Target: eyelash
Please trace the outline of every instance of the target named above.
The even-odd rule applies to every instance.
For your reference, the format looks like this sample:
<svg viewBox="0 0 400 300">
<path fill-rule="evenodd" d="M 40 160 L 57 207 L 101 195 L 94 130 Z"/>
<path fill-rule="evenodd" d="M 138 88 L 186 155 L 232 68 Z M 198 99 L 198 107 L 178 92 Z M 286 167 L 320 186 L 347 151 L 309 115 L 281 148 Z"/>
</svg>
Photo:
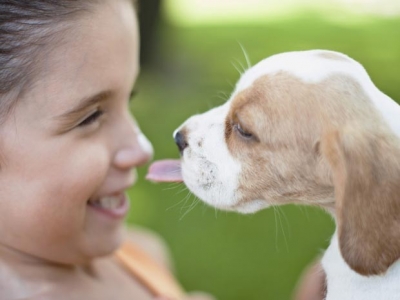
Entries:
<svg viewBox="0 0 400 300">
<path fill-rule="evenodd" d="M 97 110 L 81 122 L 78 125 L 78 127 L 84 127 L 89 125 L 93 123 L 104 114 L 104 111 L 103 111 L 99 109 Z"/>
<path fill-rule="evenodd" d="M 77 127 L 83 127 L 91 125 L 93 123 L 99 119 L 104 113 L 104 111 L 100 109 L 98 109 L 93 113 L 77 125 L 79 126 Z M 137 90 L 132 90 L 129 97 L 129 101 L 130 103 L 137 94 Z"/>
</svg>

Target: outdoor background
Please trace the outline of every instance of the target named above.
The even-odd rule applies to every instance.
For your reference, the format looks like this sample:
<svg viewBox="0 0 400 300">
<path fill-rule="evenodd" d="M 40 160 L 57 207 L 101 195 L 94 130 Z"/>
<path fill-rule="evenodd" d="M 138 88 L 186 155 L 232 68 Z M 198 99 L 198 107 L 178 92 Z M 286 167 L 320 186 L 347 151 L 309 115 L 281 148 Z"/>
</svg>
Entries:
<svg viewBox="0 0 400 300">
<path fill-rule="evenodd" d="M 247 64 L 241 47 L 245 48 L 253 64 L 275 53 L 297 50 L 314 49 L 329 49 L 346 53 L 363 64 L 378 87 L 394 99 L 400 99 L 400 5 L 388 0 L 367 1 L 345 0 L 318 1 L 266 0 L 142 0 L 140 13 L 142 28 L 142 72 L 137 85 L 138 93 L 132 104 L 132 111 L 141 125 L 142 129 L 152 142 L 155 150 L 155 159 L 178 158 L 178 152 L 172 138 L 172 131 L 192 114 L 203 112 L 222 103 L 228 99 L 241 69 Z M 175 267 L 175 273 L 186 289 L 207 291 L 221 300 L 290 300 L 302 270 L 326 249 L 334 229 L 332 219 L 320 210 L 308 207 L 288 206 L 262 211 L 253 215 L 243 215 L 217 211 L 200 202 L 181 184 L 153 184 L 143 180 L 147 167 L 139 169 L 140 181 L 130 192 L 132 206 L 128 222 L 149 228 L 160 234 L 169 246 Z"/>
</svg>

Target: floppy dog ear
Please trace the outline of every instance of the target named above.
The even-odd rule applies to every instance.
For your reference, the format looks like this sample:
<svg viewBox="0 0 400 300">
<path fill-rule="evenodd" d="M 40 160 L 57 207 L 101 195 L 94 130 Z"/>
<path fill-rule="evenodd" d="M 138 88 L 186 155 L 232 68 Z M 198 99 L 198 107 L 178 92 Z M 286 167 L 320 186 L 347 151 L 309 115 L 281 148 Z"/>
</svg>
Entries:
<svg viewBox="0 0 400 300">
<path fill-rule="evenodd" d="M 332 132 L 324 136 L 321 142 L 321 152 L 331 166 L 335 190 L 337 226 L 340 251 L 347 264 L 356 272 L 363 275 L 375 275 L 383 273 L 400 257 L 400 147 L 398 138 L 384 130 L 365 128 L 354 125 L 339 131 Z"/>
</svg>

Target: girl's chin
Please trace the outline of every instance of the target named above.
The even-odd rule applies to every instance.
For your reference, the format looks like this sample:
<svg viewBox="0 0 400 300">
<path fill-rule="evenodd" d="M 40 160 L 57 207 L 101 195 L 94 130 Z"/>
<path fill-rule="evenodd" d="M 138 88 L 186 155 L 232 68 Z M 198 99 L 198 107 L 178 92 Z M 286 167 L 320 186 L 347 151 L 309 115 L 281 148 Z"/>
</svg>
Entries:
<svg viewBox="0 0 400 300">
<path fill-rule="evenodd" d="M 122 224 L 117 228 L 116 228 L 114 232 L 107 232 L 93 236 L 89 237 L 85 244 L 85 252 L 86 260 L 90 260 L 101 257 L 110 255 L 118 249 L 121 245 L 123 241 L 123 228 Z"/>
</svg>

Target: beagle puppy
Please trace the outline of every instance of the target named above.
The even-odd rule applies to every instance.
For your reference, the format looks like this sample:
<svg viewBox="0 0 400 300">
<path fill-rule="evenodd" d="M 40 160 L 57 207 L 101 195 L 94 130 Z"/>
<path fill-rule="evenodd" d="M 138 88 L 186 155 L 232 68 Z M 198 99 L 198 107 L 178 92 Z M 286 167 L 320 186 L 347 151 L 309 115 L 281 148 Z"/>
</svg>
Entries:
<svg viewBox="0 0 400 300">
<path fill-rule="evenodd" d="M 326 300 L 375 300 L 379 299 L 392 300 L 400 298 L 400 106 L 376 87 L 363 67 L 357 62 L 342 53 L 320 50 L 280 53 L 263 60 L 243 73 L 229 100 L 221 106 L 201 114 L 192 116 L 175 131 L 174 137 L 181 153 L 180 163 L 171 160 L 156 163 L 150 168 L 149 179 L 156 181 L 178 181 L 182 179 L 189 189 L 203 201 L 216 208 L 243 213 L 253 213 L 270 206 L 293 203 L 319 206 L 334 216 L 337 225 L 337 229 L 322 260 L 322 264 L 327 277 L 327 291 Z"/>
</svg>

